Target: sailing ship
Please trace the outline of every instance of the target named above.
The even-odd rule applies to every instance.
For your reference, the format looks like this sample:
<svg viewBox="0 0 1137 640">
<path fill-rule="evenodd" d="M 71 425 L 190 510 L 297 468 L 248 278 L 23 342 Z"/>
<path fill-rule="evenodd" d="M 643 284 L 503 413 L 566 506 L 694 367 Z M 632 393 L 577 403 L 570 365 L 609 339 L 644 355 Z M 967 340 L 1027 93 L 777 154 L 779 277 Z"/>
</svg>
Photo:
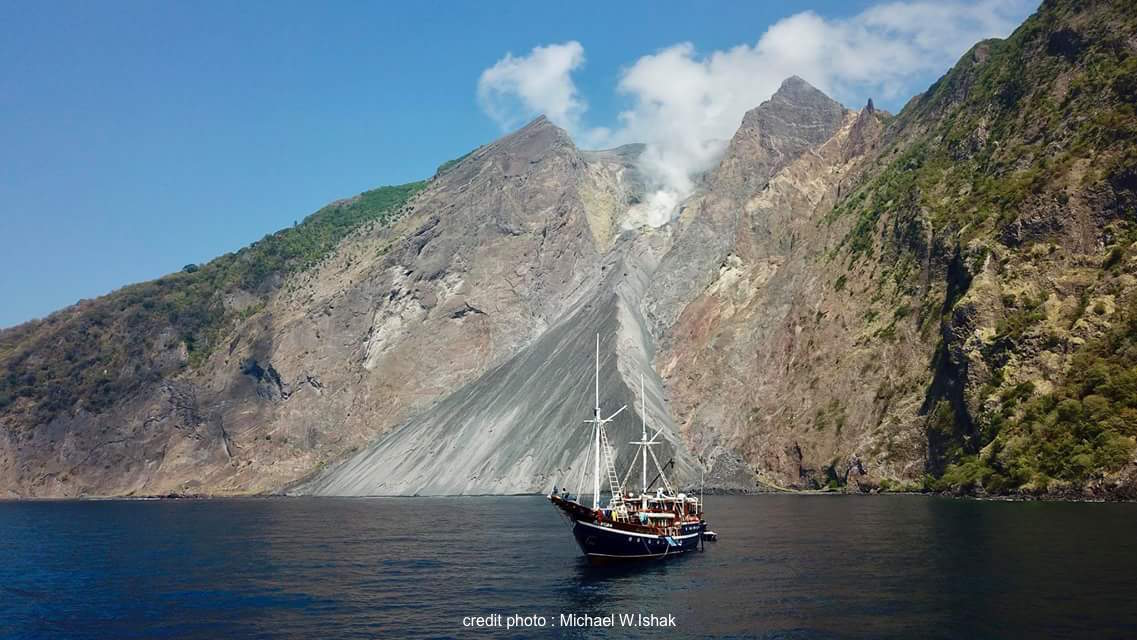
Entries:
<svg viewBox="0 0 1137 640">
<path fill-rule="evenodd" d="M 648 439 L 646 415 L 646 402 L 641 375 L 641 435 L 638 441 L 629 442 L 638 448 L 622 480 L 617 472 L 615 455 L 609 441 L 606 426 L 625 409 L 626 405 L 604 419 L 599 396 L 599 334 L 596 341 L 595 404 L 592 419 L 583 421 L 592 425 L 591 438 L 575 496 L 565 488 L 559 492 L 555 486 L 547 498 L 569 519 L 577 544 L 592 563 L 641 559 L 660 559 L 679 555 L 697 549 L 705 534 L 712 539 L 704 518 L 702 499 L 678 492 L 668 479 L 652 448 L 660 443 L 661 428 Z M 580 498 L 589 458 L 591 458 L 591 503 L 587 504 Z M 638 465 L 641 481 L 638 494 L 626 489 L 626 481 Z M 608 485 L 608 501 L 603 501 L 602 474 Z M 649 483 L 649 456 L 656 473 Z"/>
</svg>

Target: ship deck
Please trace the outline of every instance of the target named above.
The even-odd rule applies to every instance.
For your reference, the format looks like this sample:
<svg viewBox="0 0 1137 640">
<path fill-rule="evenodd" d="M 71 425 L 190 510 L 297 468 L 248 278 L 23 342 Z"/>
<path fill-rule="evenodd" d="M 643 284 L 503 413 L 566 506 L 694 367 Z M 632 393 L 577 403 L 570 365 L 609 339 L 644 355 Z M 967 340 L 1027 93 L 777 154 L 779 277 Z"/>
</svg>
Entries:
<svg viewBox="0 0 1137 640">
<path fill-rule="evenodd" d="M 605 516 L 603 511 L 593 509 L 557 495 L 551 495 L 547 498 L 557 507 L 567 514 L 573 521 L 600 524 L 617 530 L 640 534 L 660 536 L 676 535 L 682 526 L 701 522 L 698 515 L 677 516 L 673 523 L 668 525 L 648 524 L 643 524 L 634 520 L 628 521 L 618 520 Z M 631 518 L 638 518 L 639 511 L 633 510 L 629 513 Z"/>
</svg>

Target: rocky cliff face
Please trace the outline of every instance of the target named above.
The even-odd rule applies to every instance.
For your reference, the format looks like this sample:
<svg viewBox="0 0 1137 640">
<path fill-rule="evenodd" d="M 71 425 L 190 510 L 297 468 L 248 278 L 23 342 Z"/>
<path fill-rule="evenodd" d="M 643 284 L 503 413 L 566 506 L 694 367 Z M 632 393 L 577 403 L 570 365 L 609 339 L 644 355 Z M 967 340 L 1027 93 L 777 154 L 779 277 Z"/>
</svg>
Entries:
<svg viewBox="0 0 1137 640">
<path fill-rule="evenodd" d="M 592 338 L 599 334 L 603 340 L 602 404 L 613 411 L 623 404 L 635 404 L 640 374 L 646 376 L 652 429 L 661 429 L 665 444 L 660 453 L 673 460 L 679 478 L 693 478 L 696 466 L 683 447 L 663 402 L 659 379 L 649 367 L 652 347 L 638 307 L 666 237 L 650 234 L 617 236 L 622 216 L 643 191 L 633 163 L 637 148 L 623 148 L 607 152 L 578 153 L 563 132 L 541 119 L 490 147 L 534 149 L 535 153 L 503 161 L 507 166 L 551 173 L 557 179 L 539 183 L 531 174 L 519 177 L 523 184 L 553 201 L 542 226 L 530 203 L 506 231 L 528 224 L 539 243 L 517 256 L 497 255 L 487 261 L 499 270 L 470 284 L 471 292 L 502 286 L 524 302 L 515 312 L 506 313 L 513 298 L 483 304 L 489 317 L 510 323 L 495 353 L 505 354 L 505 362 L 482 357 L 486 367 L 475 376 L 437 389 L 450 392 L 440 402 L 417 414 L 344 463 L 296 487 L 294 492 L 330 495 L 418 495 L 538 492 L 579 477 L 590 438 L 581 421 L 589 413 L 594 366 Z M 620 459 L 640 427 L 634 408 L 612 427 L 612 440 Z M 499 204 L 498 185 L 484 184 L 481 191 L 489 201 L 455 197 L 469 207 L 473 224 Z M 408 349 L 467 349 L 468 342 L 461 337 L 445 338 L 421 325 L 425 342 Z M 452 169 L 446 180 L 484 174 L 488 153 L 478 152 Z M 454 236 L 442 255 L 486 245 L 486 240 Z M 405 334 L 395 338 L 401 350 L 409 342 Z M 540 137 L 553 137 L 554 147 Z"/>
<path fill-rule="evenodd" d="M 289 492 L 343 495 L 531 492 L 577 482 L 587 446 L 594 335 L 601 334 L 603 405 L 631 407 L 612 428 L 617 447 L 639 435 L 639 379 L 645 377 L 648 423 L 662 431 L 678 480 L 692 484 L 705 467 L 709 487 L 751 490 L 764 486 L 861 490 L 905 488 L 1091 496 L 1135 496 L 1137 433 L 1136 181 L 1137 15 L 1129 5 L 1047 3 L 1008 40 L 979 43 L 956 67 L 894 117 L 868 106 L 851 112 L 796 77 L 745 116 L 722 159 L 673 222 L 658 229 L 624 229 L 645 188 L 635 162 L 641 146 L 585 152 L 543 118 L 440 169 L 429 182 L 332 204 L 301 226 L 189 273 L 133 287 L 0 334 L 0 489 L 20 496 Z"/>
<path fill-rule="evenodd" d="M 606 366 L 606 392 L 621 403 L 635 404 L 631 390 L 641 371 L 650 382 L 653 425 L 673 434 L 671 415 L 662 405 L 663 390 L 648 363 L 655 355 L 653 332 L 642 309 L 650 309 L 659 324 L 684 306 L 708 273 L 715 272 L 732 239 L 730 224 L 737 224 L 739 204 L 767 183 L 754 176 L 768 176 L 832 137 L 846 117 L 845 109 L 798 78 L 790 78 L 768 102 L 749 113 L 710 182 L 712 190 L 700 201 L 687 205 L 697 211 L 691 220 L 660 232 L 638 231 L 625 233 L 609 251 L 600 271 L 605 275 L 586 291 L 586 304 L 572 308 L 528 349 L 334 470 L 298 490 L 337 494 L 524 492 L 579 476 L 589 434 L 576 423 L 589 413 L 588 385 L 593 373 L 588 337 L 597 333 L 618 339 L 615 345 L 605 338 L 605 345 L 619 356 Z M 753 476 L 731 446 L 715 483 L 732 488 L 755 488 Z M 677 458 L 677 477 L 684 482 L 696 477 L 696 464 L 676 436 L 668 456 Z M 596 211 L 588 218 L 595 224 L 597 242 L 609 238 L 614 229 L 613 216 Z M 632 420 L 617 426 L 613 441 L 632 441 L 639 425 Z M 613 163 L 621 153 L 589 154 L 595 163 Z M 585 193 L 601 191 L 593 185 L 613 184 L 608 179 L 586 185 Z"/>
<path fill-rule="evenodd" d="M 665 238 L 650 234 L 638 237 L 623 236 L 600 266 L 601 277 L 581 303 L 513 357 L 468 384 L 339 466 L 298 487 L 296 492 L 326 495 L 418 495 L 540 492 L 555 484 L 576 489 L 585 467 L 591 431 L 582 421 L 592 413 L 594 376 L 593 337 L 601 336 L 601 405 L 610 414 L 626 404 L 629 408 L 608 430 L 619 461 L 631 460 L 629 442 L 639 438 L 639 376 L 645 376 L 647 417 L 652 429 L 662 429 L 662 445 L 656 452 L 662 464 L 674 459 L 674 469 L 668 473 L 686 482 L 698 476 L 697 464 L 688 454 L 665 407 L 660 381 L 651 368 L 652 342 L 637 308 Z"/>
<path fill-rule="evenodd" d="M 709 175 L 707 192 L 684 205 L 684 214 L 675 224 L 676 242 L 663 260 L 645 304 L 656 335 L 665 335 L 681 311 L 699 291 L 708 286 L 731 247 L 734 232 L 742 215 L 742 205 L 748 196 L 763 189 L 773 175 L 807 151 L 825 142 L 837 131 L 844 116 L 844 108 L 796 76 L 785 81 L 770 100 L 747 113 L 739 130 L 731 140 L 718 168 Z"/>
<path fill-rule="evenodd" d="M 621 356 L 606 365 L 605 404 L 631 400 L 631 380 L 646 368 L 649 346 L 633 315 L 658 251 L 658 241 L 625 239 L 614 249 L 622 216 L 643 191 L 635 165 L 636 145 L 607 152 L 579 152 L 564 131 L 542 118 L 446 167 L 403 207 L 394 223 L 362 226 L 316 265 L 270 283 L 268 293 L 233 287 L 223 298 L 240 301 L 244 311 L 216 342 L 221 345 L 197 366 L 187 366 L 186 348 L 169 326 L 158 336 L 175 362 L 171 369 L 116 399 L 108 410 L 93 414 L 78 405 L 40 424 L 32 402 L 20 399 L 6 407 L 2 441 L 3 485 L 12 495 L 95 495 L 189 493 L 240 493 L 276 490 L 340 459 L 414 416 L 419 420 L 399 432 L 400 439 L 416 433 L 414 425 L 456 418 L 438 401 L 474 382 L 466 392 L 484 402 L 479 384 L 502 396 L 476 416 L 472 436 L 482 447 L 493 435 L 515 437 L 503 420 L 510 416 L 530 441 L 548 434 L 531 425 L 563 430 L 566 439 L 543 442 L 544 454 L 502 459 L 517 452 L 506 448 L 490 469 L 461 468 L 465 476 L 424 479 L 431 466 L 396 483 L 383 480 L 366 491 L 413 492 L 516 492 L 540 490 L 559 465 L 566 472 L 583 453 L 560 449 L 582 440 L 579 414 L 565 422 L 572 405 L 557 406 L 567 366 L 591 372 L 591 335 L 600 331 Z M 558 347 L 571 361 L 546 363 L 547 378 L 526 376 L 525 392 L 500 387 L 501 372 L 532 353 L 542 353 L 570 325 L 578 342 Z M 25 335 L 59 333 L 60 316 L 91 314 L 81 305 L 39 324 L 5 332 L 12 365 L 51 356 Z M 680 471 L 694 468 L 671 430 L 656 375 L 651 377 L 651 417 L 672 441 Z M 522 416 L 518 402 L 524 392 L 544 401 L 548 412 Z M 638 433 L 637 413 L 629 410 L 625 417 Z M 148 334 L 122 338 L 152 340 Z"/>
<path fill-rule="evenodd" d="M 895 332 L 914 331 L 911 340 L 935 345 L 920 410 L 927 441 L 926 485 L 939 489 L 1088 496 L 1133 496 L 1134 422 L 1129 418 L 1137 400 L 1128 381 L 1136 372 L 1122 355 L 1134 341 L 1132 267 L 1131 165 L 1137 133 L 1134 105 L 1136 11 L 1130 3 L 1046 3 L 1006 41 L 981 42 L 924 94 L 913 99 L 885 132 L 887 147 L 831 216 L 835 224 L 852 224 L 842 243 L 842 255 L 850 266 L 850 279 L 894 304 Z"/>
<path fill-rule="evenodd" d="M 673 395 L 673 411 L 693 449 L 713 461 L 722 453 L 730 470 L 736 456 L 753 462 L 759 477 L 775 486 L 816 487 L 859 471 L 859 452 L 869 444 L 883 416 L 875 392 L 882 379 L 903 376 L 906 368 L 923 369 L 926 361 L 918 346 L 899 354 L 881 353 L 889 347 L 871 341 L 850 325 L 867 304 L 833 288 L 846 269 L 826 256 L 841 238 L 840 231 L 821 222 L 836 201 L 843 182 L 858 171 L 865 154 L 856 152 L 858 145 L 872 149 L 883 130 L 877 113 L 865 108 L 860 114 L 837 110 L 830 99 L 813 94 L 812 101 L 832 106 L 813 110 L 824 118 L 809 124 L 823 142 L 804 147 L 796 156 L 783 155 L 782 166 L 770 178 L 715 196 L 707 206 L 735 213 L 723 235 L 728 241 L 715 254 L 704 254 L 709 270 L 705 285 L 694 291 L 666 331 L 657 365 Z M 921 459 L 920 436 L 891 429 L 889 438 L 913 440 L 902 465 Z M 736 154 L 734 142 L 722 168 L 752 176 L 742 165 L 751 153 Z M 711 462 L 712 479 L 721 480 L 717 466 Z M 688 254 L 708 248 L 701 243 Z M 755 111 L 772 108 L 774 100 Z M 893 366 L 879 366 L 885 357 Z"/>
</svg>

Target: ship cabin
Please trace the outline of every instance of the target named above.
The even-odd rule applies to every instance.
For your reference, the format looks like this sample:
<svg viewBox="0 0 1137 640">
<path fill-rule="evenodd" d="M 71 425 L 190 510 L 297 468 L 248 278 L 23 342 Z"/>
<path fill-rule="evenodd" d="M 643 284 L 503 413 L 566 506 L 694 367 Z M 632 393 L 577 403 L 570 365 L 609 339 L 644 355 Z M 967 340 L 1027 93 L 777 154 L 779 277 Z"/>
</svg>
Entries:
<svg viewBox="0 0 1137 640">
<path fill-rule="evenodd" d="M 701 503 L 698 498 L 681 493 L 677 495 L 669 495 L 660 490 L 653 494 L 636 494 L 629 492 L 624 495 L 623 502 L 628 508 L 629 512 L 634 513 L 641 520 L 649 520 L 654 524 L 666 524 L 673 521 L 677 518 L 681 520 L 700 517 L 702 513 Z"/>
</svg>

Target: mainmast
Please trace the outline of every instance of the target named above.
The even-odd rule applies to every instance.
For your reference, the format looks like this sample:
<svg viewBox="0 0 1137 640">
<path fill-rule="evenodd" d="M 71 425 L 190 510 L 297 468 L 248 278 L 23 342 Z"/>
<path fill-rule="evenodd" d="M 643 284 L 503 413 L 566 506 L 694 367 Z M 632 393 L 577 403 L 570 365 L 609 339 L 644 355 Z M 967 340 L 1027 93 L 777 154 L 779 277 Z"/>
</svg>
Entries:
<svg viewBox="0 0 1137 640">
<path fill-rule="evenodd" d="M 616 474 L 614 466 L 614 453 L 611 451 L 604 427 L 605 424 L 610 422 L 625 409 L 626 404 L 606 418 L 601 418 L 601 410 L 599 402 L 599 375 L 600 371 L 599 356 L 599 335 L 597 333 L 595 357 L 595 397 L 594 418 L 584 422 L 593 424 L 593 447 L 594 451 L 593 478 L 593 509 L 598 509 L 600 505 L 601 471 L 602 455 L 609 481 L 612 498 L 610 505 L 614 511 L 622 512 L 622 490 L 619 478 Z"/>
<path fill-rule="evenodd" d="M 595 453 L 594 459 L 593 478 L 593 510 L 599 508 L 600 492 L 600 458 L 601 454 L 600 450 L 601 442 L 600 430 L 602 427 L 602 423 L 600 415 L 599 394 L 599 333 L 596 337 L 595 362 L 595 376 L 594 380 L 595 396 L 594 421 L 594 444 L 593 448 Z"/>
</svg>

